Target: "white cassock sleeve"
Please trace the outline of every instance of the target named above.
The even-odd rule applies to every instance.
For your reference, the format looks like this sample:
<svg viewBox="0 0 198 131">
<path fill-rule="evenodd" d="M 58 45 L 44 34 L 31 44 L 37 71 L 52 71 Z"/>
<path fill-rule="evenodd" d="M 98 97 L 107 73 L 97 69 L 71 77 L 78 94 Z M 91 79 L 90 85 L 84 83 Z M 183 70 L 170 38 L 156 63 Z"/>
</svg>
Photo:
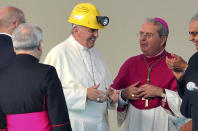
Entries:
<svg viewBox="0 0 198 131">
<path fill-rule="evenodd" d="M 166 93 L 166 96 L 169 107 L 176 117 L 183 117 L 181 113 L 180 112 L 180 108 L 182 101 L 182 100 L 178 94 L 179 93 L 171 90 L 165 89 Z"/>
<path fill-rule="evenodd" d="M 166 89 L 166 95 L 169 107 L 172 111 L 174 114 L 174 116 L 170 115 L 169 116 L 169 128 L 172 129 L 171 125 L 176 127 L 179 130 L 183 124 L 184 124 L 191 120 L 191 119 L 186 118 L 182 115 L 180 111 L 180 107 L 182 102 L 182 100 L 178 94 L 179 93 L 171 90 Z"/>
</svg>

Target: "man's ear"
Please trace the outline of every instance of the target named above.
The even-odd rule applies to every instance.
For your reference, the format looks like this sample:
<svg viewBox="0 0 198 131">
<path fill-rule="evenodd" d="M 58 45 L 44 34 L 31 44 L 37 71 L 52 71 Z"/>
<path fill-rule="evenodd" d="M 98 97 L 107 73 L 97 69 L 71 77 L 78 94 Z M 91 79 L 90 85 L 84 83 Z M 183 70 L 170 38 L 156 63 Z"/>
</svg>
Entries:
<svg viewBox="0 0 198 131">
<path fill-rule="evenodd" d="M 40 40 L 38 48 L 39 51 L 42 51 L 42 40 Z"/>
<path fill-rule="evenodd" d="M 79 28 L 76 26 L 73 27 L 73 31 L 74 33 L 78 32 Z"/>
<path fill-rule="evenodd" d="M 17 19 L 13 22 L 14 28 L 14 29 L 18 27 L 19 25 L 19 21 Z"/>
<path fill-rule="evenodd" d="M 161 40 L 161 44 L 160 42 L 161 45 L 162 47 L 167 40 L 167 37 L 166 36 L 162 36 Z"/>
</svg>

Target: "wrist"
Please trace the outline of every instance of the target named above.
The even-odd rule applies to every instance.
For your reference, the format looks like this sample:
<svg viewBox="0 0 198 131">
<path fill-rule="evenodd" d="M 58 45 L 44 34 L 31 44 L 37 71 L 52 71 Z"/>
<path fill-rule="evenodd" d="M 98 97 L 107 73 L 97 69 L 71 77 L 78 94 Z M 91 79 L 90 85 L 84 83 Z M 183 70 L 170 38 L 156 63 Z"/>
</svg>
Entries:
<svg viewBox="0 0 198 131">
<path fill-rule="evenodd" d="M 122 90 L 121 93 L 121 98 L 125 101 L 127 101 L 127 99 L 123 96 L 124 92 L 124 90 Z"/>
<path fill-rule="evenodd" d="M 188 66 L 188 64 L 186 62 L 183 67 L 183 72 L 185 72 Z"/>
<path fill-rule="evenodd" d="M 166 92 L 164 88 L 163 88 L 161 93 L 160 96 L 160 97 L 165 98 L 166 96 Z"/>
<path fill-rule="evenodd" d="M 120 108 L 124 108 L 127 104 L 128 106 L 128 100 L 126 98 L 125 100 L 121 97 L 121 93 L 124 91 L 122 89 L 119 94 L 118 105 Z"/>
</svg>

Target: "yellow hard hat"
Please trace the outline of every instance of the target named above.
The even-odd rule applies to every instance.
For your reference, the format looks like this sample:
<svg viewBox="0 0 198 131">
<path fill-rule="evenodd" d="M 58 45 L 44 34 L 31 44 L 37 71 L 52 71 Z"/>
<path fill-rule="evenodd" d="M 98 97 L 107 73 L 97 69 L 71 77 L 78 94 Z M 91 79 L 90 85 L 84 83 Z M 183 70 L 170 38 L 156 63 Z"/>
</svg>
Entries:
<svg viewBox="0 0 198 131">
<path fill-rule="evenodd" d="M 74 8 L 68 20 L 68 22 L 72 23 L 73 24 L 79 25 L 87 27 L 94 29 L 104 29 L 104 26 L 107 26 L 109 22 L 109 18 L 105 16 L 100 16 L 100 14 L 98 10 L 97 10 L 95 6 L 89 3 L 79 3 L 81 4 L 77 4 Z"/>
</svg>

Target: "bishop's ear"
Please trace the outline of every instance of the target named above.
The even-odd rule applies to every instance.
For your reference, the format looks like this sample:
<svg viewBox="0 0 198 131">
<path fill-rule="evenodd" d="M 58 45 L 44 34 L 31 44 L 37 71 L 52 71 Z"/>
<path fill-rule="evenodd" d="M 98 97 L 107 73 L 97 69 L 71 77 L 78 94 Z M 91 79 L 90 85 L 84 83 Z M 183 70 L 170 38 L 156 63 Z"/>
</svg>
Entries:
<svg viewBox="0 0 198 131">
<path fill-rule="evenodd" d="M 167 41 L 167 37 L 166 36 L 162 36 L 161 39 L 161 44 L 160 42 L 161 46 L 166 46 L 163 44 Z"/>
</svg>

